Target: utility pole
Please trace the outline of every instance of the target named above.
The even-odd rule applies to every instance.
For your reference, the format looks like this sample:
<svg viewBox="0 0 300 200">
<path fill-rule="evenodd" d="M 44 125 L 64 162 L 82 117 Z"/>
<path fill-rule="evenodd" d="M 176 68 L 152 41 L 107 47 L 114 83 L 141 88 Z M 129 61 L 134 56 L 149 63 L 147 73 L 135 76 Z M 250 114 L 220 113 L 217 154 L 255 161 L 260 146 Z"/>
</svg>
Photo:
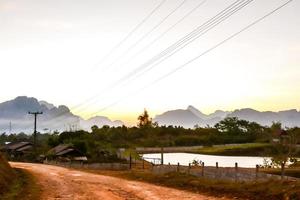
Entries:
<svg viewBox="0 0 300 200">
<path fill-rule="evenodd" d="M 36 139 L 37 135 L 36 137 L 37 133 L 36 129 L 37 125 L 37 115 L 43 114 L 43 112 L 28 112 L 28 114 L 34 115 L 34 136 L 33 134 L 34 138 L 34 149 L 36 149 Z"/>
<path fill-rule="evenodd" d="M 10 120 L 9 125 L 9 134 L 11 134 L 12 128 L 12 124 Z"/>
</svg>

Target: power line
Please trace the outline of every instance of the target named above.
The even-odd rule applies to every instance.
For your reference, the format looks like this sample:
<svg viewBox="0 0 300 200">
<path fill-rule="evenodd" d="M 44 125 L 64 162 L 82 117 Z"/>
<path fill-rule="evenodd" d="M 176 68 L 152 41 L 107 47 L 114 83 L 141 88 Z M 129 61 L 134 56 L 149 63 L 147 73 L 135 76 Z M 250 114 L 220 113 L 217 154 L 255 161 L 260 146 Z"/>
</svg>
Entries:
<svg viewBox="0 0 300 200">
<path fill-rule="evenodd" d="M 110 57 L 110 55 L 114 52 L 125 42 L 131 37 L 134 33 L 135 32 L 152 16 L 167 0 L 162 0 L 147 16 L 130 31 L 123 39 L 108 52 L 95 66 L 92 70 L 95 70 L 98 66 L 100 64 L 106 60 L 106 59 Z"/>
<path fill-rule="evenodd" d="M 142 88 L 139 89 L 135 94 L 153 85 L 171 75 L 179 70 L 184 67 L 194 62 L 203 56 L 207 54 L 225 43 L 234 38 L 245 31 L 249 29 L 255 25 L 278 11 L 293 1 L 294 0 L 289 0 L 275 9 L 271 11 L 263 16 L 257 19 L 239 31 L 231 35 L 225 39 L 215 45 L 197 56 L 185 63 L 179 66 L 173 70 L 166 74 L 160 77 L 146 86 Z M 103 108 L 92 114 L 93 115 L 105 110 L 110 107 L 118 103 L 124 99 L 125 98 L 122 98 Z"/>
<path fill-rule="evenodd" d="M 185 37 L 180 39 L 179 41 L 180 43 L 184 38 L 187 42 L 189 38 L 187 36 L 189 36 L 192 34 L 196 36 L 197 31 L 202 30 L 202 31 L 207 29 L 207 31 L 206 32 L 210 30 L 220 23 L 225 20 L 236 12 L 241 9 L 248 4 L 254 0 L 246 0 L 248 1 L 242 0 L 237 0 L 219 13 L 215 16 L 203 24 L 199 26 L 195 29 L 192 32 Z M 112 84 L 104 90 L 104 91 L 109 90 L 110 90 L 121 84 L 125 81 L 130 78 L 130 75 L 135 75 L 136 68 L 133 72 L 131 72 L 124 77 L 120 79 L 115 83 Z M 84 102 L 78 105 L 78 107 L 79 107 L 92 100 L 96 98 L 101 94 L 104 92 L 102 91 L 99 93 L 92 97 L 88 99 Z M 168 50 L 175 45 L 173 44 L 163 52 L 164 54 L 166 50 Z M 139 69 L 140 69 L 144 67 L 143 65 L 136 69 Z M 151 61 L 158 56 L 153 57 L 155 58 L 150 59 L 150 61 Z M 56 116 L 56 118 L 62 115 L 63 115 L 63 113 L 58 116 Z M 177 46 L 178 42 L 175 43 Z M 54 119 L 55 118 L 51 119 L 54 120 Z M 214 25 L 213 27 L 211 26 Z M 147 63 L 148 64 L 149 60 Z"/>
<path fill-rule="evenodd" d="M 193 31 L 186 37 L 184 37 L 177 42 L 172 45 L 159 54 L 155 56 L 148 61 L 137 68 L 130 73 L 126 76 L 121 79 L 123 81 L 135 76 L 139 77 L 139 72 L 141 76 L 142 74 L 147 72 L 152 69 L 156 66 L 182 49 L 215 27 L 227 19 L 241 9 L 253 1 L 254 0 L 250 0 L 243 2 L 239 2 L 236 7 L 234 7 L 230 8 L 230 12 L 229 13 L 225 13 L 225 12 L 213 19 L 203 24 L 203 26 L 200 26 Z"/>
<path fill-rule="evenodd" d="M 206 0 L 204 0 L 198 4 L 187 13 L 174 24 L 157 37 L 149 43 L 142 49 L 128 59 L 127 58 L 126 62 L 122 64 L 125 65 L 129 63 L 132 59 L 136 57 L 140 54 L 142 53 L 149 48 L 165 35 L 179 24 L 183 21 L 194 12 L 206 2 Z"/>
<path fill-rule="evenodd" d="M 184 0 L 168 14 L 153 27 L 139 39 L 123 52 L 124 53 L 117 58 L 109 65 L 106 67 L 110 67 L 112 66 L 119 60 L 126 55 L 140 43 L 148 36 L 154 31 L 162 24 L 172 15 L 185 4 L 187 0 Z"/>
<path fill-rule="evenodd" d="M 182 38 L 177 42 L 176 42 L 170 46 L 162 52 L 152 58 L 142 65 L 132 71 L 125 76 L 113 83 L 104 90 L 90 98 L 85 101 L 84 103 L 92 101 L 104 92 L 109 89 L 111 90 L 119 85 L 120 85 L 125 82 L 123 81 L 128 81 L 128 79 L 132 77 L 144 68 L 156 61 L 154 60 L 160 59 L 160 54 L 165 53 L 168 51 L 166 50 L 170 51 L 171 47 L 176 47 L 181 44 L 183 40 L 190 39 L 187 37 L 200 31 L 202 31 L 208 29 L 206 32 L 210 30 L 229 17 L 242 8 L 246 5 L 253 1 L 254 0 L 246 0 L 248 1 L 242 0 L 238 0 L 231 4 L 219 13 L 201 25 L 199 26 L 186 36 Z M 80 104 L 76 107 L 80 107 L 84 104 Z M 210 26 L 214 25 L 214 27 L 209 27 L 210 24 Z"/>
<path fill-rule="evenodd" d="M 144 68 L 150 65 L 157 60 L 158 60 L 163 56 L 160 54 L 167 54 L 167 53 L 172 51 L 172 48 L 176 50 L 180 45 L 185 44 L 182 42 L 188 42 L 192 37 L 193 35 L 194 39 L 197 35 L 197 34 L 202 33 L 202 35 L 212 29 L 219 24 L 241 9 L 253 1 L 254 0 L 237 0 L 224 9 L 216 15 L 205 22 L 196 28 L 191 32 L 170 46 L 160 53 L 153 57 L 145 63 L 140 66 L 129 73 L 125 76 L 118 80 L 118 82 L 112 85 L 110 89 L 115 87 L 119 85 L 125 81 L 129 81 L 129 78 L 133 77 L 136 74 Z M 98 95 L 95 95 L 92 99 L 97 98 Z M 176 52 L 182 49 L 183 47 L 182 48 L 176 51 Z M 164 59 L 166 59 L 171 56 L 171 55 L 166 58 Z M 201 35 L 197 37 L 197 38 L 201 36 Z M 202 32 L 205 31 L 204 33 Z M 192 40 L 193 41 L 196 39 Z"/>
</svg>

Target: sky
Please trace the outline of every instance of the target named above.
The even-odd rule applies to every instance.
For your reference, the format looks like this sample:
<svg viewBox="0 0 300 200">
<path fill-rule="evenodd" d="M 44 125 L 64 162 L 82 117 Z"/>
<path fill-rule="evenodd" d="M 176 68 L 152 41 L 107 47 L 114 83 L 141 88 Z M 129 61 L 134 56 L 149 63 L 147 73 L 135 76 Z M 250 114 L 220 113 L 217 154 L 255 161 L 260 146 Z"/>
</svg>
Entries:
<svg viewBox="0 0 300 200">
<path fill-rule="evenodd" d="M 56 105 L 67 105 L 74 113 L 86 118 L 99 115 L 134 123 L 138 115 L 145 107 L 153 117 L 167 110 L 182 108 L 192 105 L 205 113 L 210 113 L 218 109 L 231 110 L 242 108 L 251 108 L 263 111 L 269 110 L 276 111 L 290 109 L 300 109 L 300 2 L 295 0 L 274 14 L 227 42 L 167 77 L 165 75 L 228 37 L 287 1 L 281 0 L 255 0 L 223 22 L 151 69 L 130 78 L 135 69 L 142 66 L 157 55 L 234 2 L 233 0 L 121 0 L 84 0 L 0 0 L 0 54 L 1 90 L 0 103 L 22 95 L 33 97 L 50 102 Z M 178 23 L 179 20 L 198 5 L 200 6 Z M 144 20 L 151 12 L 151 16 Z"/>
</svg>

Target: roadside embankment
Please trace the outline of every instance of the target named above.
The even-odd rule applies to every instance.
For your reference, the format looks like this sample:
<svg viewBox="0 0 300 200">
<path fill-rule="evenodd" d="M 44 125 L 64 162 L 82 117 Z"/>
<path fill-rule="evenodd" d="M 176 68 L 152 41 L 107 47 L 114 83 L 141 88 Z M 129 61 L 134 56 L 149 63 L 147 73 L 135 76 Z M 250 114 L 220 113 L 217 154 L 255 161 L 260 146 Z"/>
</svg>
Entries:
<svg viewBox="0 0 300 200">
<path fill-rule="evenodd" d="M 39 189 L 35 182 L 35 181 L 31 174 L 24 170 L 13 168 L 11 167 L 4 157 L 0 154 L 0 200 L 16 200 L 20 199 L 25 200 L 33 200 L 38 199 L 39 195 Z"/>
<path fill-rule="evenodd" d="M 12 183 L 16 177 L 16 174 L 15 174 L 13 169 L 10 166 L 4 157 L 0 154 L 0 196 L 2 196 L 9 191 L 10 187 Z"/>
</svg>

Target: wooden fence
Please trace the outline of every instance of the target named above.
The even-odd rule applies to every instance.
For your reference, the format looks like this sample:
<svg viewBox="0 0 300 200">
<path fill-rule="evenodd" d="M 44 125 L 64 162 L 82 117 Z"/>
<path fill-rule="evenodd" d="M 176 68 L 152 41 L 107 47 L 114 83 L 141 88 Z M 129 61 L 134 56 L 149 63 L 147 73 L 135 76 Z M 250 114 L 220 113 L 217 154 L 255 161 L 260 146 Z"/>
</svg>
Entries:
<svg viewBox="0 0 300 200">
<path fill-rule="evenodd" d="M 129 168 L 129 164 L 119 163 L 89 163 L 71 162 L 67 162 L 49 161 L 44 161 L 44 164 L 48 164 L 53 165 L 65 167 L 76 168 L 81 169 L 79 168 L 86 169 L 105 170 L 128 170 Z"/>
<path fill-rule="evenodd" d="M 281 179 L 281 176 L 277 175 L 268 174 L 261 172 L 259 167 L 257 164 L 256 168 L 242 168 L 238 167 L 238 163 L 235 163 L 235 167 L 219 167 L 217 162 L 215 167 L 205 166 L 203 162 L 200 166 L 192 166 L 191 164 L 188 166 L 183 166 L 179 163 L 176 165 L 153 165 L 152 172 L 158 174 L 163 174 L 173 172 L 180 172 L 189 174 L 194 175 L 198 177 L 203 177 L 211 179 L 225 180 L 240 181 L 253 181 L 257 180 L 276 179 L 278 180 Z M 291 177 L 285 176 L 282 178 L 289 180 L 297 180 L 299 179 Z"/>
</svg>

